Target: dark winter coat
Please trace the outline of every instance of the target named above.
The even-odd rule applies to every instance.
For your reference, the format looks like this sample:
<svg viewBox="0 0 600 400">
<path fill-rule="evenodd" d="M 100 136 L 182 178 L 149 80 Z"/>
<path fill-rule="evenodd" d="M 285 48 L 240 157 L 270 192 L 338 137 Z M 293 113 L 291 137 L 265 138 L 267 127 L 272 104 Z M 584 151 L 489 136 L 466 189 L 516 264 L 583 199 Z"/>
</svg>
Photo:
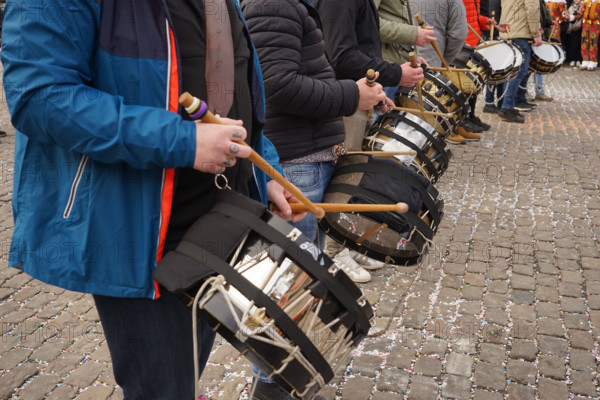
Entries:
<svg viewBox="0 0 600 400">
<path fill-rule="evenodd" d="M 385 86 L 394 86 L 399 83 L 402 75 L 401 65 L 387 62 L 382 58 L 380 32 L 378 12 L 372 0 L 346 0 L 342 1 L 328 0 L 316 0 L 315 3 L 323 23 L 323 31 L 327 48 L 327 52 L 337 77 L 341 79 L 350 79 L 357 80 L 365 76 L 368 69 L 372 68 L 380 73 L 378 82 Z"/>
<path fill-rule="evenodd" d="M 274 144 L 282 161 L 288 161 L 334 145 L 344 141 L 345 133 L 341 117 L 351 115 L 357 110 L 359 97 L 358 87 L 354 80 L 336 80 L 334 71 L 326 57 L 325 46 L 317 12 L 310 2 L 305 0 L 247 0 L 242 2 L 242 9 L 251 33 L 252 39 L 256 47 L 264 79 L 267 112 L 264 133 Z"/>
</svg>

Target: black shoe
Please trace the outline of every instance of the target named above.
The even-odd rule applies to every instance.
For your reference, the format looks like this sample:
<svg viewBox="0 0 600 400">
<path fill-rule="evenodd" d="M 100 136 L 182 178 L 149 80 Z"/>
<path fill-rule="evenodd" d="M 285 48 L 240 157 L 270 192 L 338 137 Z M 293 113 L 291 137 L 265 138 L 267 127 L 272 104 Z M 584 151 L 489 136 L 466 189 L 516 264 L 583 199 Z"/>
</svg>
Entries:
<svg viewBox="0 0 600 400">
<path fill-rule="evenodd" d="M 463 119 L 463 121 L 459 124 L 462 126 L 468 131 L 474 133 L 479 133 L 484 131 L 483 127 L 482 127 L 474 122 L 473 121 L 470 117 L 467 117 Z"/>
<path fill-rule="evenodd" d="M 532 103 L 529 103 L 525 102 L 523 103 L 519 103 L 515 104 L 514 109 L 519 110 L 517 111 L 529 112 L 532 110 L 536 108 Z"/>
<path fill-rule="evenodd" d="M 252 400 L 293 400 L 289 393 L 280 386 L 275 382 L 271 381 L 265 381 L 260 379 L 256 381 L 256 386 Z"/>
<path fill-rule="evenodd" d="M 520 114 L 518 110 L 514 109 L 500 109 L 499 113 L 498 114 L 501 119 L 508 122 L 524 123 L 524 115 Z"/>
<path fill-rule="evenodd" d="M 483 108 L 483 112 L 485 113 L 489 113 L 496 114 L 499 112 L 499 107 L 495 106 L 497 105 L 490 104 L 486 104 Z"/>
<path fill-rule="evenodd" d="M 470 121 L 475 124 L 483 128 L 483 131 L 486 131 L 490 129 L 491 127 L 492 126 L 488 124 L 483 122 L 479 117 L 475 116 L 470 118 Z"/>
</svg>

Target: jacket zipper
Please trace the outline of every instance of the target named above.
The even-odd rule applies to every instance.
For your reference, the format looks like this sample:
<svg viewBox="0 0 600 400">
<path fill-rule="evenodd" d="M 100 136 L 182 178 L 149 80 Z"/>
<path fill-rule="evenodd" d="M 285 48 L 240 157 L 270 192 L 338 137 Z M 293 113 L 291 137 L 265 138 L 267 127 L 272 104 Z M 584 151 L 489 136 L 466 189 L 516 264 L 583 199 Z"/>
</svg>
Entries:
<svg viewBox="0 0 600 400">
<path fill-rule="evenodd" d="M 68 200 L 66 207 L 63 214 L 64 219 L 70 218 L 69 217 L 73 208 L 74 202 L 81 178 L 85 169 L 88 160 L 88 156 L 83 155 L 80 161 L 76 174 L 72 183 Z"/>
</svg>

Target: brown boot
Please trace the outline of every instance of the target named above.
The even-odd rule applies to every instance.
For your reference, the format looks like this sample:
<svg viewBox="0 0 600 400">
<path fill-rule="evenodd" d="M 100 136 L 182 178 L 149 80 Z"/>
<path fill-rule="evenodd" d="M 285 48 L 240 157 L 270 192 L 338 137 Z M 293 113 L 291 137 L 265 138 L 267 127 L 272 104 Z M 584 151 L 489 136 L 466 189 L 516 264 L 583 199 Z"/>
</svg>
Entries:
<svg viewBox="0 0 600 400">
<path fill-rule="evenodd" d="M 454 144 L 466 144 L 466 139 L 463 137 L 453 132 L 448 136 L 444 139 L 449 143 Z"/>
<path fill-rule="evenodd" d="M 462 137 L 467 141 L 478 141 L 481 139 L 481 135 L 467 131 L 464 127 L 460 126 L 459 126 L 455 129 L 456 133 Z"/>
</svg>

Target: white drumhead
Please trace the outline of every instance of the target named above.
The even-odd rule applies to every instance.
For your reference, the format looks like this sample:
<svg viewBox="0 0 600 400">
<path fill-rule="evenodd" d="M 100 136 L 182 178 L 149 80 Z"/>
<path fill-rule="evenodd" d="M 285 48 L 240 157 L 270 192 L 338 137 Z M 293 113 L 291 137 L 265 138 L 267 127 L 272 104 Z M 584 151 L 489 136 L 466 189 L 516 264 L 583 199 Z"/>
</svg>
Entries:
<svg viewBox="0 0 600 400">
<path fill-rule="evenodd" d="M 490 64 L 493 71 L 500 71 L 512 68 L 515 61 L 515 53 L 509 44 L 502 42 L 498 42 L 491 46 L 476 50 L 476 52 L 482 55 Z M 484 44 L 492 43 L 490 42 L 485 42 Z"/>
<path fill-rule="evenodd" d="M 536 47 L 532 47 L 532 51 L 535 53 L 538 58 L 548 63 L 555 64 L 559 62 L 560 58 L 559 53 L 555 46 L 551 44 L 544 43 L 541 45 Z"/>
</svg>

